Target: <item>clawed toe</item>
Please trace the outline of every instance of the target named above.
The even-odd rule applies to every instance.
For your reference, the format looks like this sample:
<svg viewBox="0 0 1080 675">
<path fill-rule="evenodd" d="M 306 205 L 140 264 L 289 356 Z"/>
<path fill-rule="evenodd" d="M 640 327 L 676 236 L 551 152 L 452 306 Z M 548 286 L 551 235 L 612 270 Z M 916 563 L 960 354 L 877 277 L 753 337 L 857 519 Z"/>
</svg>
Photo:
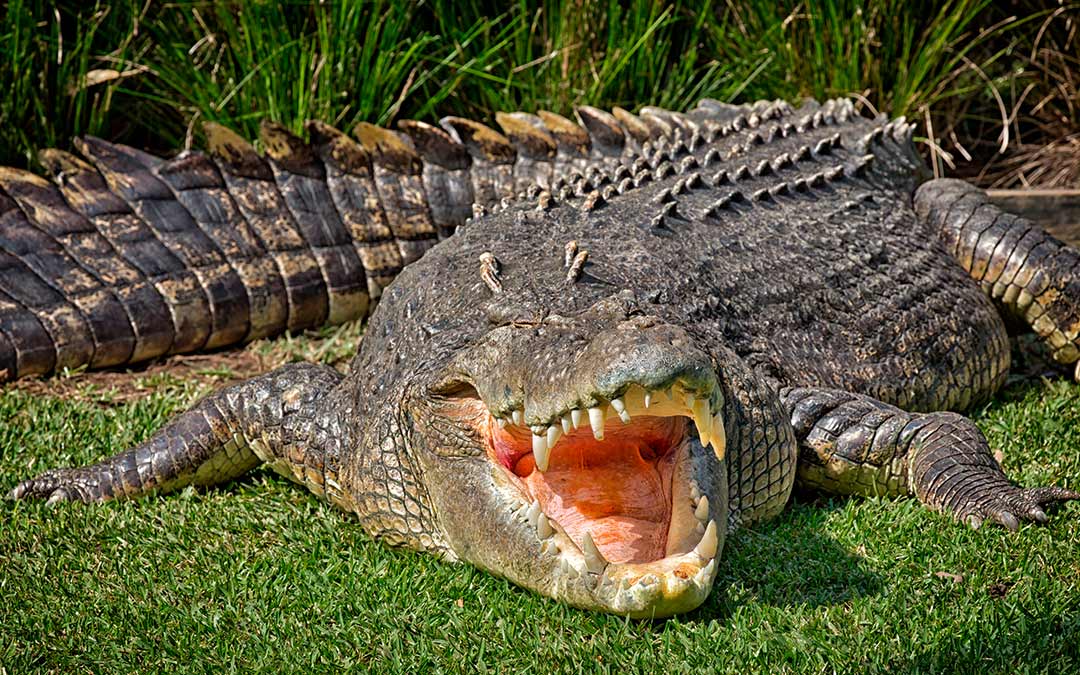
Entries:
<svg viewBox="0 0 1080 675">
<path fill-rule="evenodd" d="M 39 500 L 44 499 L 47 506 L 52 506 L 60 502 L 84 500 L 78 470 L 70 469 L 54 469 L 46 472 L 34 478 L 22 481 L 6 494 L 9 500 Z"/>
<path fill-rule="evenodd" d="M 1011 531 L 1017 531 L 1022 520 L 1044 525 L 1049 521 L 1049 517 L 1043 507 L 1051 503 L 1080 499 L 1080 493 L 1057 487 L 1049 487 L 1026 489 L 1014 487 L 1008 492 L 989 498 L 984 502 L 972 505 L 972 512 L 965 514 L 959 514 L 964 521 L 974 529 L 978 529 L 988 518 Z"/>
<path fill-rule="evenodd" d="M 992 513 L 993 520 L 1013 533 L 1019 529 L 1019 521 L 1015 515 L 1008 511 L 999 511 Z"/>
<path fill-rule="evenodd" d="M 1049 520 L 1048 516 L 1040 506 L 1033 506 L 1028 513 L 1031 519 L 1040 524 L 1045 524 Z"/>
<path fill-rule="evenodd" d="M 63 488 L 58 488 L 57 490 L 53 491 L 44 504 L 48 507 L 53 506 L 63 501 L 70 501 L 70 496 L 67 490 Z"/>
</svg>

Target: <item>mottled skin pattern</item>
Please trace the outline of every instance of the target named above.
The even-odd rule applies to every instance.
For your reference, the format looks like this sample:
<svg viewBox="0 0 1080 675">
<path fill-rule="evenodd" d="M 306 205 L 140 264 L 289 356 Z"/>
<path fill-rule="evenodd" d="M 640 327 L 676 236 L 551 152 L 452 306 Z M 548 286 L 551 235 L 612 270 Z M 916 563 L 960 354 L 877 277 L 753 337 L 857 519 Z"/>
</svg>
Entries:
<svg viewBox="0 0 1080 675">
<path fill-rule="evenodd" d="M 1002 384 L 1009 368 L 1009 346 L 1000 309 L 1027 319 L 1063 364 L 1077 361 L 1077 254 L 1029 224 L 999 213 L 976 191 L 956 182 L 934 181 L 916 190 L 921 164 L 912 149 L 910 125 L 856 117 L 849 102 L 791 108 L 783 103 L 738 108 L 707 103 L 685 116 L 658 110 L 631 121 L 617 110 L 625 143 L 609 156 L 575 158 L 572 129 L 509 156 L 486 129 L 464 120 L 450 121 L 473 156 L 473 191 L 490 203 L 525 187 L 527 195 L 494 206 L 408 266 L 384 291 L 347 377 L 314 365 L 292 365 L 212 395 L 138 447 L 91 467 L 55 470 L 16 486 L 13 497 L 93 501 L 236 477 L 262 461 L 354 514 L 372 536 L 478 566 L 576 606 L 639 616 L 671 614 L 700 605 L 711 587 L 715 561 L 728 528 L 771 518 L 783 508 L 795 482 L 842 494 L 914 495 L 929 507 L 977 526 L 988 519 L 1015 530 L 1020 520 L 1045 521 L 1044 503 L 1080 496 L 1057 487 L 1027 489 L 1011 485 L 972 422 L 954 412 L 984 401 Z M 570 413 L 596 410 L 630 418 L 680 405 L 689 394 L 682 415 L 698 424 L 677 442 L 667 558 L 647 564 L 608 562 L 593 545 L 513 491 L 514 479 L 490 458 L 502 427 L 533 435 L 533 457 L 577 426 Z M 436 157 L 451 172 L 455 158 L 435 141 L 416 144 L 423 162 L 395 169 L 400 191 L 417 190 Z M 292 199 L 273 157 L 303 154 L 270 150 L 270 158 L 234 156 L 251 180 L 276 181 L 286 201 Z M 535 181 L 539 161 L 582 162 L 585 174 L 567 178 L 561 168 L 541 185 L 518 179 L 519 155 Z M 323 272 L 352 248 L 328 239 L 316 261 Z M 293 222 L 310 242 L 318 219 L 292 204 Z M 328 197 L 298 186 L 313 210 Z M 591 129 L 594 148 L 615 140 Z M 511 138 L 529 127 L 506 122 Z M 688 546 L 672 548 L 675 535 L 690 537 Z M 387 209 L 387 218 L 409 219 L 403 210 Z M 677 393 L 670 404 L 657 403 L 665 390 Z"/>
<path fill-rule="evenodd" d="M 640 142 L 674 133 L 670 125 L 657 118 L 642 137 L 643 119 L 622 111 L 618 122 L 612 114 L 583 106 L 576 116 L 590 131 L 554 113 L 499 115 L 498 120 L 509 137 L 475 121 L 448 116 L 440 127 L 404 119 L 396 132 L 362 122 L 348 135 L 316 120 L 306 123 L 307 142 L 273 122 L 261 125 L 263 154 L 225 127 L 206 123 L 207 152 L 187 151 L 169 160 L 91 137 L 75 141 L 79 156 L 58 149 L 43 150 L 38 159 L 54 175 L 54 184 L 32 173 L 0 167 L 0 381 L 83 366 L 98 368 L 221 346 L 295 330 L 364 317 L 400 269 L 466 222 L 475 207 L 496 205 L 532 184 L 544 186 L 573 168 L 609 165 L 640 150 Z"/>
</svg>

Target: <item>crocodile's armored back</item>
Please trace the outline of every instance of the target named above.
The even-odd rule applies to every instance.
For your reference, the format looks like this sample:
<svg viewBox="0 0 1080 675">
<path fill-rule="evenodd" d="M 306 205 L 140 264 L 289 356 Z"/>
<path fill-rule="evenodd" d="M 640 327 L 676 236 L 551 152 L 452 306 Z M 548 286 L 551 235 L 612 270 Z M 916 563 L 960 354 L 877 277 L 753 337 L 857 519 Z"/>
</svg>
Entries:
<svg viewBox="0 0 1080 675">
<path fill-rule="evenodd" d="M 169 160 L 89 136 L 74 143 L 81 156 L 45 149 L 39 159 L 55 178 L 52 183 L 28 172 L 0 167 L 0 380 L 48 373 L 65 368 L 118 366 L 171 354 L 216 348 L 276 334 L 364 317 L 399 271 L 466 222 L 473 212 L 494 209 L 529 192 L 566 190 L 571 174 L 630 165 L 652 141 L 689 139 L 734 120 L 778 114 L 791 110 L 778 102 L 733 107 L 706 101 L 687 115 L 646 107 L 640 117 L 618 108 L 612 114 L 585 106 L 577 112 L 577 122 L 551 112 L 498 114 L 496 120 L 505 134 L 470 119 L 444 118 L 441 128 L 407 119 L 394 131 L 360 123 L 351 137 L 321 122 L 308 122 L 306 142 L 278 124 L 265 123 L 260 133 L 264 154 L 230 130 L 212 123 L 204 125 L 208 151 L 186 151 Z"/>
</svg>

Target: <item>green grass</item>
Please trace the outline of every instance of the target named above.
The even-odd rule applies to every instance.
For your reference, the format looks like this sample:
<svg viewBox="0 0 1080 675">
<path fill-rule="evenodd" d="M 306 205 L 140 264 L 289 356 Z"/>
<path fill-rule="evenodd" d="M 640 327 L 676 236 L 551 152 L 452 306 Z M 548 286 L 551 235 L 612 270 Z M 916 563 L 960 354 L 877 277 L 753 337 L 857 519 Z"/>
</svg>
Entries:
<svg viewBox="0 0 1080 675">
<path fill-rule="evenodd" d="M 855 95 L 867 108 L 912 117 L 933 142 L 936 165 L 992 143 L 1001 121 L 995 90 L 1017 97 L 1030 83 L 1049 79 L 1045 70 L 1023 68 L 1050 12 L 1032 1 L 1012 18 L 986 0 L 936 2 L 831 0 L 809 3 L 792 0 L 636 1 L 558 0 L 508 3 L 384 0 L 360 2 L 189 0 L 169 3 L 14 0 L 0 10 L 0 81 L 11 85 L 0 91 L 0 163 L 33 167 L 36 149 L 69 145 L 71 137 L 88 132 L 166 153 L 198 143 L 199 121 L 218 121 L 254 140 L 263 117 L 284 123 L 299 132 L 305 119 L 317 118 L 350 130 L 360 120 L 388 125 L 401 118 L 437 119 L 441 115 L 460 114 L 491 120 L 495 111 L 544 108 L 567 114 L 579 103 L 635 109 L 648 104 L 685 109 L 704 96 L 733 101 Z M 1042 86 L 1040 99 L 1018 107 L 1017 125 L 1037 102 L 1040 109 L 1072 105 L 1071 97 Z M 1048 28 L 1068 31 L 1080 8 L 1067 4 Z"/>
<path fill-rule="evenodd" d="M 701 610 L 669 621 L 632 621 L 568 609 L 464 565 L 449 565 L 418 553 L 391 550 L 365 536 L 355 521 L 274 474 L 260 470 L 243 480 L 211 490 L 99 506 L 2 503 L 0 512 L 0 672 L 305 671 L 345 667 L 392 672 L 769 672 L 1076 672 L 1080 663 L 1080 504 L 1058 508 L 1047 527 L 1025 526 L 1015 535 L 990 526 L 975 532 L 925 510 L 915 500 L 845 499 L 800 495 L 778 520 L 735 535 L 726 545 L 714 593 Z M 72 401 L 10 390 L 0 393 L 0 469 L 5 490 L 17 479 L 51 467 L 89 462 L 138 441 L 210 388 L 174 377 L 147 381 L 147 395 L 124 406 Z M 975 417 L 995 447 L 1004 451 L 1006 469 L 1022 484 L 1063 483 L 1075 487 L 1080 467 L 1080 385 L 1028 379 L 1007 389 Z M 338 360 L 335 349 L 297 339 L 285 352 Z"/>
<path fill-rule="evenodd" d="M 294 2 L 283 3 L 210 1 L 144 4 L 136 0 L 121 0 L 95 12 L 73 1 L 17 0 L 0 13 L 0 75 L 15 80 L 16 88 L 0 92 L 0 162 L 33 165 L 33 151 L 81 133 L 94 133 L 166 151 L 189 144 L 199 121 L 216 121 L 256 139 L 260 120 L 267 117 L 300 131 L 305 120 L 314 117 L 350 130 L 359 120 L 387 124 L 402 116 L 429 119 L 453 113 L 490 118 L 495 110 L 544 107 L 567 113 L 579 102 L 636 107 L 648 103 L 685 107 L 705 95 L 727 98 L 738 86 L 742 74 L 698 53 L 698 41 L 708 41 L 715 16 L 711 6 L 650 0 L 605 4 L 553 0 L 537 5 L 434 2 L 430 5 L 392 0 L 348 3 Z M 134 75 L 86 86 L 88 71 L 138 72 Z"/>
</svg>

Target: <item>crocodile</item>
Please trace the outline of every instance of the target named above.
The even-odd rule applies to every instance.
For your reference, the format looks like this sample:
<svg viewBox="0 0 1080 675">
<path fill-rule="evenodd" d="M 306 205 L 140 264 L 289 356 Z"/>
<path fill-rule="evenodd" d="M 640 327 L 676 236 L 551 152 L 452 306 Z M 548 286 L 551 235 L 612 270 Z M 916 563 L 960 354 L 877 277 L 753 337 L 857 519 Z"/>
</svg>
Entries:
<svg viewBox="0 0 1080 675">
<path fill-rule="evenodd" d="M 323 365 L 296 363 L 212 393 L 137 446 L 88 467 L 55 468 L 15 485 L 9 498 L 98 502 L 233 480 L 263 463 L 356 517 L 366 533 L 391 544 L 463 561 L 572 606 L 636 617 L 667 616 L 699 607 L 710 593 L 725 539 L 735 529 L 773 519 L 783 509 L 796 485 L 842 495 L 913 496 L 928 508 L 972 526 L 995 523 L 1015 531 L 1022 521 L 1047 522 L 1046 506 L 1080 496 L 1061 486 L 1023 487 L 1009 481 L 978 428 L 959 412 L 984 402 L 1002 385 L 1011 367 L 1005 319 L 1027 323 L 1061 365 L 1080 360 L 1080 252 L 988 202 L 984 193 L 960 180 L 927 180 L 905 120 L 857 115 L 850 100 L 734 106 L 705 100 L 687 114 L 653 109 L 637 118 L 589 110 L 583 127 L 516 115 L 504 135 L 476 123 L 459 124 L 455 132 L 411 136 L 364 127 L 361 144 L 309 124 L 310 147 L 276 129 L 265 139 L 267 158 L 220 130 L 211 130 L 212 155 L 188 154 L 169 162 L 88 140 L 82 149 L 96 167 L 52 154 L 62 197 L 101 230 L 117 213 L 158 229 L 186 218 L 184 190 L 236 205 L 196 224 L 204 230 L 291 212 L 307 243 L 333 204 L 354 234 L 362 221 L 347 214 L 381 210 L 399 228 L 342 241 L 363 262 L 330 274 L 329 254 L 304 267 L 285 256 L 304 248 L 284 246 L 253 262 L 244 280 L 271 274 L 255 262 L 270 258 L 282 281 L 262 296 L 277 301 L 276 328 L 366 312 L 362 307 L 377 291 L 380 297 L 347 375 Z M 211 313 L 187 345 L 230 331 L 244 340 L 270 325 L 255 320 L 255 292 L 237 328 L 233 311 Z M 1 183 L 26 219 L 54 233 L 45 197 Z M 43 372 L 59 365 L 60 343 L 40 341 L 50 353 L 37 362 L 19 347 L 15 373 Z M 200 266 L 196 286 L 209 291 L 212 263 Z M 449 138 L 467 150 L 444 162 Z M 438 242 L 436 221 L 454 233 Z M 151 176 L 166 186 L 147 196 Z M 135 339 L 140 357 L 155 351 Z M 447 197 L 469 185 L 472 196 Z"/>
</svg>

